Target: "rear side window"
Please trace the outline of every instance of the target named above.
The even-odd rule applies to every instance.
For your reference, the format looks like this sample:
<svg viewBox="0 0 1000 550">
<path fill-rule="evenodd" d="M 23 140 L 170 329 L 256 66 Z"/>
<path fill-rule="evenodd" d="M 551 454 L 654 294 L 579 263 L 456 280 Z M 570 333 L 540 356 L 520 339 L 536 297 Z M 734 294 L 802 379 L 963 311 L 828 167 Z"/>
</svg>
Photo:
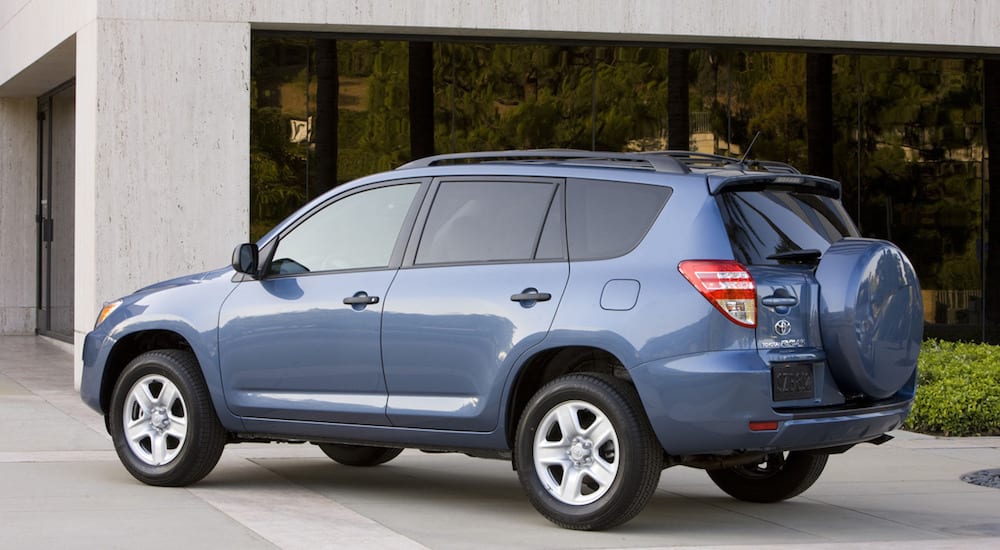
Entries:
<svg viewBox="0 0 1000 550">
<path fill-rule="evenodd" d="M 767 257 L 782 254 L 813 249 L 823 253 L 831 244 L 844 238 L 859 236 L 856 228 L 840 202 L 832 197 L 786 190 L 757 190 L 741 192 L 723 192 L 718 197 L 720 207 L 736 259 L 746 265 L 779 264 L 779 260 Z"/>
<path fill-rule="evenodd" d="M 663 186 L 594 180 L 575 180 L 568 183 L 566 196 L 567 206 L 567 219 L 570 259 L 575 260 L 605 259 L 624 255 L 633 249 L 645 235 L 671 194 L 671 189 Z"/>
<path fill-rule="evenodd" d="M 499 181 L 456 182 L 447 181 L 440 184 L 427 219 L 415 259 L 415 264 L 471 263 L 532 260 L 539 245 L 543 226 L 553 200 L 557 185 L 550 183 Z"/>
</svg>

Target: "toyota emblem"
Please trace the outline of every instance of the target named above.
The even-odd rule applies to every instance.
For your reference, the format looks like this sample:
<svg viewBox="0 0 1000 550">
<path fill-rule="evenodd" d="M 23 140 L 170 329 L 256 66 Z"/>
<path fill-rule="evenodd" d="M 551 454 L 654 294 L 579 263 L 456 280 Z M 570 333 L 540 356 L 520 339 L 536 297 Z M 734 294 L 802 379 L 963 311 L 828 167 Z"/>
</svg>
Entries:
<svg viewBox="0 0 1000 550">
<path fill-rule="evenodd" d="M 784 336 L 788 335 L 791 331 L 791 323 L 785 319 L 781 319 L 775 323 L 774 328 L 775 333 L 780 336 Z"/>
</svg>

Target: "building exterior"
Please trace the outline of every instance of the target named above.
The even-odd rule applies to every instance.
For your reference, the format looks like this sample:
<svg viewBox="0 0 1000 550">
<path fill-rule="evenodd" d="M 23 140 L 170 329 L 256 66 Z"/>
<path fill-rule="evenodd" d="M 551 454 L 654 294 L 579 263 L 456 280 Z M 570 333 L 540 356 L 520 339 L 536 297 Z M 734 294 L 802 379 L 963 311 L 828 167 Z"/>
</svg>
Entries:
<svg viewBox="0 0 1000 550">
<path fill-rule="evenodd" d="M 228 0 L 224 1 L 82 0 L 1 0 L 0 7 L 0 273 L 0 334 L 31 334 L 39 332 L 76 343 L 77 351 L 103 302 L 161 279 L 227 264 L 233 247 L 249 238 L 251 217 L 251 105 L 255 100 L 253 44 L 257 35 L 336 38 L 498 43 L 554 43 L 731 49 L 739 48 L 934 56 L 973 60 L 1000 56 L 1000 3 L 991 0 L 880 2 L 861 0 L 707 0 L 695 4 L 673 0 L 495 0 L 487 3 L 458 0 Z"/>
</svg>

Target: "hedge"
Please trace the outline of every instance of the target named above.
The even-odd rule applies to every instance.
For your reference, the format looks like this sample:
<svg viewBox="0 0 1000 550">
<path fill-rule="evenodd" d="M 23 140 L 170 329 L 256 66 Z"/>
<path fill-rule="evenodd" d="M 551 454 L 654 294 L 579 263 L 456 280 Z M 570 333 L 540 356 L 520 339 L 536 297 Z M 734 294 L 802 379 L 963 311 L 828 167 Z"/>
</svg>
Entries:
<svg viewBox="0 0 1000 550">
<path fill-rule="evenodd" d="M 928 434 L 952 436 L 1000 435 L 1000 346 L 928 340 L 923 345 L 919 360 L 918 385 L 914 406 L 903 428 Z"/>
</svg>

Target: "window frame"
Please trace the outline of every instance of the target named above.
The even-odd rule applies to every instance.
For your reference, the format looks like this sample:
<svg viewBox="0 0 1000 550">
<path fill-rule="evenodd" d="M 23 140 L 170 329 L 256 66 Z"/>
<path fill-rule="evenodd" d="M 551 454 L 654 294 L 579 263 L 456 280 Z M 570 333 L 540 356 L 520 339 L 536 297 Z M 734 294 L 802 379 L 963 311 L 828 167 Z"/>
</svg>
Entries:
<svg viewBox="0 0 1000 550">
<path fill-rule="evenodd" d="M 411 235 L 403 257 L 401 269 L 420 268 L 430 268 L 447 266 L 494 265 L 564 262 L 568 261 L 568 242 L 566 232 L 565 179 L 560 178 L 525 176 L 477 176 L 446 176 L 434 178 L 427 190 L 423 203 L 413 225 Z M 424 235 L 429 215 L 442 184 L 447 183 L 475 183 L 481 185 L 500 182 L 534 184 L 546 184 L 554 186 L 552 196 L 543 221 L 536 236 L 532 258 L 526 259 L 487 261 L 463 261 L 428 263 L 416 263 L 416 258 L 420 243 Z M 555 207 L 561 209 L 563 217 L 561 230 L 562 240 L 562 258 L 536 259 L 542 235 L 550 222 L 550 217 Z"/>
<path fill-rule="evenodd" d="M 384 181 L 362 186 L 335 194 L 312 208 L 286 227 L 276 236 L 261 247 L 260 257 L 267 259 L 261 264 L 260 280 L 282 279 L 287 278 L 331 274 L 390 270 L 400 268 L 416 217 L 422 208 L 429 186 L 430 178 L 407 178 L 404 179 Z M 333 270 L 325 270 L 283 274 L 270 272 L 273 257 L 282 239 L 319 212 L 337 202 L 361 193 L 378 189 L 410 184 L 418 186 L 395 240 L 388 264 L 384 266 Z"/>
</svg>

